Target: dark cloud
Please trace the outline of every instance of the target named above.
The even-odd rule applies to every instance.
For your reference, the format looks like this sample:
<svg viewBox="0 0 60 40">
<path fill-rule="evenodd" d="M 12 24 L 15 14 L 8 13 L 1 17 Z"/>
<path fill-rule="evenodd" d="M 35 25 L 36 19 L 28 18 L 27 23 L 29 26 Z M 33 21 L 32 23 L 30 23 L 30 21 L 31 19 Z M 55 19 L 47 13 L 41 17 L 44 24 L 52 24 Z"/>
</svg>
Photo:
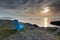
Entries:
<svg viewBox="0 0 60 40">
<path fill-rule="evenodd" d="M 50 8 L 51 7 L 56 11 L 54 12 L 59 12 L 60 10 L 60 0 L 54 0 L 52 4 L 50 4 Z"/>
<path fill-rule="evenodd" d="M 0 0 L 0 4 L 2 4 L 0 6 L 3 7 L 13 9 L 22 7 L 23 5 L 26 6 L 30 7 L 35 6 L 36 6 L 42 2 L 44 1 L 42 0 Z"/>
<path fill-rule="evenodd" d="M 26 9 L 30 7 L 34 7 L 33 8 L 35 7 L 36 8 L 40 7 L 39 8 L 45 5 L 50 7 L 56 12 L 59 12 L 60 10 L 60 0 L 0 0 L 0 7 L 3 7 L 9 9 L 15 9 L 19 8 L 17 9 L 21 8 Z M 47 4 L 48 5 L 46 5 L 46 4 Z"/>
</svg>

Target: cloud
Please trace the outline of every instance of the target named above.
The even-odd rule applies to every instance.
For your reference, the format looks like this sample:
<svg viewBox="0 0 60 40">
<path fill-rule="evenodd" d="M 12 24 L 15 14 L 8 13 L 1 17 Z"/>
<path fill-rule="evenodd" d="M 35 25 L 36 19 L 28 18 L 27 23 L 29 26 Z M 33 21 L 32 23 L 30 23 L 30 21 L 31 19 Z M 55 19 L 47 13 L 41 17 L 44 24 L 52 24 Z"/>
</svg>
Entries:
<svg viewBox="0 0 60 40">
<path fill-rule="evenodd" d="M 45 6 L 49 6 L 53 12 L 57 13 L 60 12 L 60 0 L 0 0 L 0 7 L 7 9 L 11 10 L 9 9 L 13 10 L 11 9 L 16 10 L 17 10 L 21 12 L 22 10 L 24 14 L 24 12 L 29 12 L 29 13 L 34 12 L 31 10 L 38 10 L 40 8 L 41 10 L 41 7 Z M 27 10 L 28 10 L 29 11 L 27 11 Z"/>
<path fill-rule="evenodd" d="M 50 6 L 55 8 L 53 9 L 57 11 L 55 12 L 59 12 L 60 10 L 60 0 L 58 0 L 54 1 Z"/>
<path fill-rule="evenodd" d="M 31 7 L 39 5 L 42 1 L 43 3 L 43 0 L 0 0 L 0 4 L 2 4 L 0 6 L 3 7 L 11 9 L 20 8 L 22 7 L 23 9 L 23 5 L 24 6 Z M 26 7 L 24 7 L 24 8 L 25 8 Z"/>
</svg>

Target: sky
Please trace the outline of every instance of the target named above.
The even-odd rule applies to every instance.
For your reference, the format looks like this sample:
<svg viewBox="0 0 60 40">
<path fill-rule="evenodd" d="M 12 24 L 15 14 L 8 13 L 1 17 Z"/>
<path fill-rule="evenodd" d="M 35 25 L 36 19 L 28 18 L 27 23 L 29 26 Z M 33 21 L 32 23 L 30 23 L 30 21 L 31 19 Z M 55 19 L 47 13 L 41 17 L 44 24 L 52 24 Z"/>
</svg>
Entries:
<svg viewBox="0 0 60 40">
<path fill-rule="evenodd" d="M 10 17 L 18 19 L 21 17 L 24 17 L 22 18 L 27 17 L 42 17 L 48 16 L 52 17 L 50 16 L 54 17 L 52 16 L 56 17 L 60 17 L 60 0 L 0 0 L 0 17 Z M 50 9 L 50 13 L 49 11 L 46 16 L 46 14 L 41 14 L 40 11 L 42 11 L 44 7 L 49 7 Z"/>
</svg>

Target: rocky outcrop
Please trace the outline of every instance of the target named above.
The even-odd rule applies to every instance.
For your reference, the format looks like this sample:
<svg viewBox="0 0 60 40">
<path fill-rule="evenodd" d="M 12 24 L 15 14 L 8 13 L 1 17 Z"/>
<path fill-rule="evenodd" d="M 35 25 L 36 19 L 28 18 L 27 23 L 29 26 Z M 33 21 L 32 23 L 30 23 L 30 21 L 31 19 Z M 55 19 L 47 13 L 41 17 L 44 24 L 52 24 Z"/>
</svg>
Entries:
<svg viewBox="0 0 60 40">
<path fill-rule="evenodd" d="M 56 30 L 57 34 L 60 34 L 60 28 L 59 28 Z"/>
<path fill-rule="evenodd" d="M 9 20 L 0 20 L 0 28 L 6 27 L 10 27 L 11 28 L 15 26 L 13 23 L 13 21 Z"/>
<path fill-rule="evenodd" d="M 56 27 L 47 27 L 46 30 L 56 31 L 58 28 Z"/>
<path fill-rule="evenodd" d="M 19 32 L 19 33 L 12 35 L 2 40 L 56 40 L 55 36 L 54 35 L 49 33 L 43 30 L 45 29 L 52 30 L 56 30 L 56 28 L 45 28 L 43 27 L 39 28 L 39 26 L 35 24 L 25 23 L 19 22 L 25 25 L 24 26 L 28 28 L 29 29 L 27 29 L 20 31 Z M 12 28 L 14 26 L 13 21 L 7 20 L 0 20 L 0 24 L 1 22 L 0 27 L 2 24 L 2 27 L 10 26 L 9 27 L 11 26 Z"/>
<path fill-rule="evenodd" d="M 56 40 L 55 36 L 52 34 L 46 32 L 42 30 L 34 28 L 36 29 L 32 30 L 34 29 L 28 29 L 24 31 L 21 32 L 21 30 L 19 33 L 9 37 L 3 40 Z"/>
</svg>

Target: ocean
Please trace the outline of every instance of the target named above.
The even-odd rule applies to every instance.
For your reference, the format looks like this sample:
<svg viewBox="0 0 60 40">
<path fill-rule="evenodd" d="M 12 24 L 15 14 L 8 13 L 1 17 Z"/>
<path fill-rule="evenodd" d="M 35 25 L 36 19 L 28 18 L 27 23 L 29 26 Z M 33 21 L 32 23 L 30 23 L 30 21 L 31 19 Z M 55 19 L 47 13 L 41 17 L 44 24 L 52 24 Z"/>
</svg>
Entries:
<svg viewBox="0 0 60 40">
<path fill-rule="evenodd" d="M 58 17 L 37 17 L 39 18 L 35 17 L 22 17 L 18 19 L 20 20 L 18 21 L 26 23 L 36 24 L 41 27 L 60 27 L 58 26 L 50 24 L 51 21 L 60 21 L 60 18 Z"/>
</svg>

